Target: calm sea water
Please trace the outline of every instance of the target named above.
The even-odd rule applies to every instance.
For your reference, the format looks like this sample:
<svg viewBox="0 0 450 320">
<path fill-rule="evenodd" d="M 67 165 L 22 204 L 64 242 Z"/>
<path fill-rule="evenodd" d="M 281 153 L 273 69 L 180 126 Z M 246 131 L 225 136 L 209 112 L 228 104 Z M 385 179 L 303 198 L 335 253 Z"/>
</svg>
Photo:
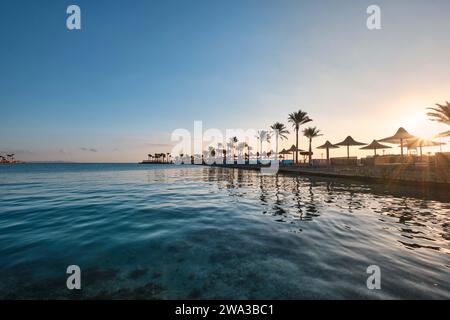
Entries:
<svg viewBox="0 0 450 320">
<path fill-rule="evenodd" d="M 342 180 L 285 175 L 265 176 L 257 172 L 194 166 L 166 166 L 123 164 L 26 164 L 0 167 L 0 298 L 34 298 L 201 299 L 231 298 L 240 299 L 309 299 L 450 298 L 450 190 L 437 190 L 361 183 Z M 82 268 L 82 291 L 66 290 L 66 267 L 75 264 Z M 368 265 L 378 265 L 381 269 L 381 290 L 369 290 L 366 285 Z"/>
</svg>

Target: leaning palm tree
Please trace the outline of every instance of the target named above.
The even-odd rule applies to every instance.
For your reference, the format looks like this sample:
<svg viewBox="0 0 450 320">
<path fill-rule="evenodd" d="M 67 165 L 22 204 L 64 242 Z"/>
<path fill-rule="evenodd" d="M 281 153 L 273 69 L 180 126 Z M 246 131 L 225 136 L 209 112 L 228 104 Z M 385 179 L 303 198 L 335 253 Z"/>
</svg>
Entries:
<svg viewBox="0 0 450 320">
<path fill-rule="evenodd" d="M 271 127 L 275 132 L 276 146 L 276 155 L 278 155 L 278 141 L 280 137 L 282 141 L 288 137 L 285 135 L 289 134 L 289 132 L 284 124 L 279 122 L 275 122 Z"/>
<path fill-rule="evenodd" d="M 306 112 L 299 110 L 299 111 L 291 113 L 288 117 L 288 121 L 291 122 L 296 134 L 296 147 L 298 151 L 299 127 L 302 125 L 312 121 L 308 116 Z M 297 150 L 296 153 L 295 162 L 298 163 L 298 152 Z"/>
<path fill-rule="evenodd" d="M 319 130 L 315 127 L 310 127 L 303 130 L 303 135 L 309 139 L 309 164 L 313 163 L 312 162 L 312 139 L 322 135 Z"/>
<path fill-rule="evenodd" d="M 450 125 L 450 103 L 446 100 L 446 105 L 436 104 L 436 108 L 426 108 L 433 111 L 426 114 L 430 117 L 430 121 L 434 121 Z M 441 137 L 450 136 L 450 129 L 449 131 L 443 132 L 438 135 Z"/>
</svg>

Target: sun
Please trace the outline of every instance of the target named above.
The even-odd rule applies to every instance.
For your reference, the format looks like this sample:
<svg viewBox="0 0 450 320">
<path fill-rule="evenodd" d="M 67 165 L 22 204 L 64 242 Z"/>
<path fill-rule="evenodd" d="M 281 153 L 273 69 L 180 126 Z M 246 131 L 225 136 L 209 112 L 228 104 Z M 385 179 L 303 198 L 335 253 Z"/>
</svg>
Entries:
<svg viewBox="0 0 450 320">
<path fill-rule="evenodd" d="M 427 139 L 433 139 L 436 134 L 441 131 L 436 126 L 436 122 L 431 121 L 426 113 L 430 110 L 426 109 L 433 105 L 434 98 L 428 94 L 426 95 L 403 97 L 396 102 L 395 113 L 391 119 L 397 119 L 394 123 L 405 128 L 412 135 Z"/>
<path fill-rule="evenodd" d="M 406 115 L 402 120 L 402 122 L 405 129 L 409 132 L 413 134 L 418 136 L 422 136 L 426 134 L 426 130 L 428 119 L 427 119 L 425 114 L 423 112 L 422 114 L 416 113 L 418 114 Z"/>
<path fill-rule="evenodd" d="M 427 117 L 425 112 L 421 113 L 418 112 L 413 114 L 405 115 L 402 119 L 402 123 L 404 128 L 410 133 L 417 136 L 424 138 L 432 138 L 435 132 L 431 129 L 431 125 L 430 121 Z"/>
</svg>

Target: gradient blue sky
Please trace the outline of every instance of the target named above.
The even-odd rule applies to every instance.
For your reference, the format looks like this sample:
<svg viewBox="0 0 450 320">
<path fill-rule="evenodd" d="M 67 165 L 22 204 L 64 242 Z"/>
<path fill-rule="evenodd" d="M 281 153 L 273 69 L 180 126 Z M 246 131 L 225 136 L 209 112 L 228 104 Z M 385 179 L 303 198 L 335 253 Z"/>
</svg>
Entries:
<svg viewBox="0 0 450 320">
<path fill-rule="evenodd" d="M 401 124 L 413 134 L 429 136 L 449 128 L 426 120 L 425 108 L 450 99 L 450 0 L 335 1 L 265 0 L 217 1 L 99 1 L 49 1 L 2 0 L 0 7 L 0 152 L 16 152 L 16 158 L 24 160 L 55 160 L 133 162 L 140 160 L 149 152 L 170 151 L 170 133 L 177 128 L 193 129 L 193 120 L 202 120 L 205 128 L 266 128 L 275 121 L 286 122 L 287 114 L 300 108 L 307 111 L 324 134 L 314 145 L 318 145 L 328 139 L 336 144 L 350 134 L 357 140 L 367 142 L 393 134 Z M 366 27 L 366 7 L 376 3 L 382 8 L 382 31 L 369 31 Z M 78 3 L 82 12 L 82 31 L 66 30 L 66 7 Z M 342 147 L 332 155 L 343 155 L 346 151 Z M 281 146 L 292 145 L 294 135 Z M 306 148 L 306 138 L 301 138 L 301 147 Z"/>
</svg>

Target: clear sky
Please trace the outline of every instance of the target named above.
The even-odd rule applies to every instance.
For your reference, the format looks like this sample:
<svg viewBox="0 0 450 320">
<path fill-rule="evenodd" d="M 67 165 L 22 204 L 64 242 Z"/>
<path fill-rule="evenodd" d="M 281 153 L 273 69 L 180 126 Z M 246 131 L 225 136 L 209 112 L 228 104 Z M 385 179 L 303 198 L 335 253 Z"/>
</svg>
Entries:
<svg viewBox="0 0 450 320">
<path fill-rule="evenodd" d="M 413 134 L 429 136 L 449 128 L 426 120 L 425 108 L 450 99 L 450 0 L 396 0 L 386 1 L 342 0 L 316 1 L 284 0 L 126 1 L 48 0 L 44 1 L 2 0 L 0 7 L 0 153 L 14 152 L 20 160 L 53 160 L 135 162 L 144 158 L 147 153 L 171 151 L 170 133 L 177 128 L 193 129 L 193 120 L 202 120 L 205 128 L 266 128 L 277 120 L 287 124 L 287 114 L 300 109 L 307 111 L 324 135 L 313 142 L 316 146 L 328 140 L 336 144 L 350 134 L 357 140 L 367 143 L 393 134 L 402 125 Z M 366 28 L 366 9 L 371 3 L 381 6 L 382 30 L 370 31 Z M 70 31 L 66 28 L 66 7 L 75 3 L 81 7 L 82 30 Z M 345 155 L 345 148 L 332 151 L 332 155 Z M 282 147 L 291 145 L 295 139 L 292 134 Z M 301 137 L 300 148 L 307 148 L 307 140 Z M 322 151 L 318 150 L 314 154 L 320 158 Z"/>
</svg>

